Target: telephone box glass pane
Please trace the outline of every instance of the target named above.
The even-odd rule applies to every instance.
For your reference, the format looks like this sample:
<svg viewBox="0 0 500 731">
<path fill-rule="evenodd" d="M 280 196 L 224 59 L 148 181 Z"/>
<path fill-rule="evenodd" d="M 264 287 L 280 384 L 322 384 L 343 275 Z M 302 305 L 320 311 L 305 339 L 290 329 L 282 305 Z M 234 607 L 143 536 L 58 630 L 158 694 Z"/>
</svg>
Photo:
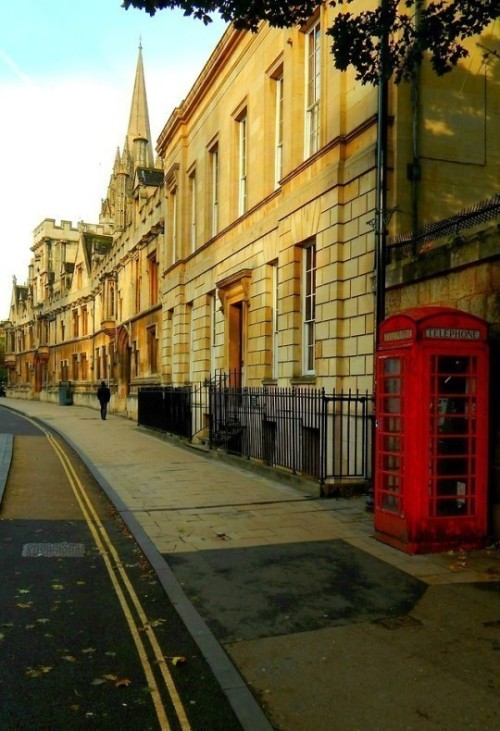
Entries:
<svg viewBox="0 0 500 731">
<path fill-rule="evenodd" d="M 434 355 L 431 361 L 431 397 L 430 452 L 429 509 L 432 516 L 449 516 L 472 515 L 475 510 L 476 465 L 476 410 L 477 358 L 472 356 L 442 356 Z"/>
<path fill-rule="evenodd" d="M 402 383 L 403 375 L 403 359 L 399 357 L 389 357 L 382 360 L 379 375 L 379 400 L 378 405 L 379 421 L 378 425 L 380 444 L 378 459 L 379 463 L 380 484 L 378 492 L 378 508 L 401 515 L 403 510 L 402 482 L 403 466 L 403 447 L 404 437 L 402 432 L 404 400 Z"/>
</svg>

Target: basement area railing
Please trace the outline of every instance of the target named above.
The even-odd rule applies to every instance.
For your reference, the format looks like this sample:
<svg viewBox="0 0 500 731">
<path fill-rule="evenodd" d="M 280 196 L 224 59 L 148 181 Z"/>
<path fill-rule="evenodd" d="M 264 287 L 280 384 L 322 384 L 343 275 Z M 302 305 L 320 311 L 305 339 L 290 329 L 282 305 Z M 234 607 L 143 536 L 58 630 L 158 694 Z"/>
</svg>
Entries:
<svg viewBox="0 0 500 731">
<path fill-rule="evenodd" d="M 328 394 L 322 389 L 263 387 L 239 387 L 236 375 L 225 374 L 205 383 L 179 387 L 140 387 L 138 397 L 138 425 L 152 428 L 232 454 L 312 477 L 321 483 L 350 481 L 367 482 L 371 479 L 371 464 L 374 418 L 374 400 L 372 394 L 349 391 Z"/>
</svg>

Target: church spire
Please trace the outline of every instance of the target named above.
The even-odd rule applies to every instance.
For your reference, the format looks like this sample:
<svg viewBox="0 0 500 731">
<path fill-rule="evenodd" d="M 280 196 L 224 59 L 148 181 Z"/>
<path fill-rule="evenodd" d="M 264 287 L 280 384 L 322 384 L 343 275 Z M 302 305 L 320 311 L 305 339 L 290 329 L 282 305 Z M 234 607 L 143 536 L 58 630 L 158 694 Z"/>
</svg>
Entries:
<svg viewBox="0 0 500 731">
<path fill-rule="evenodd" d="M 154 158 L 148 111 L 144 72 L 142 54 L 142 43 L 140 43 L 130 114 L 125 147 L 127 148 L 136 166 L 147 167 L 154 167 Z"/>
</svg>

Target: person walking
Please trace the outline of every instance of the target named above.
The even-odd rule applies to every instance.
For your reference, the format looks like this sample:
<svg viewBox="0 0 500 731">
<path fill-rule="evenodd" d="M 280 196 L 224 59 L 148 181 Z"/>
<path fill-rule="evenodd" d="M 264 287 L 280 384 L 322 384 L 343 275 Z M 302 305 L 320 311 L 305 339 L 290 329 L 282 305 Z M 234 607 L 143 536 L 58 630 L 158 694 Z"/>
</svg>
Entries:
<svg viewBox="0 0 500 731">
<path fill-rule="evenodd" d="M 107 407 L 111 397 L 111 393 L 105 382 L 106 381 L 101 381 L 101 385 L 99 387 L 97 391 L 97 397 L 99 401 L 100 405 L 101 418 L 104 420 L 106 419 Z"/>
</svg>

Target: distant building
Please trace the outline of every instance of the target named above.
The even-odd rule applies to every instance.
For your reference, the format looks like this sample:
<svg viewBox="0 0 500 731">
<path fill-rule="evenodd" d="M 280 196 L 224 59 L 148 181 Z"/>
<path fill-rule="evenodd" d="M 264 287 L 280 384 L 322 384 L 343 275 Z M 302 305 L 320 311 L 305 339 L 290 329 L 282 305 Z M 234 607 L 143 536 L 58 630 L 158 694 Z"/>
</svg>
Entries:
<svg viewBox="0 0 500 731">
<path fill-rule="evenodd" d="M 127 132 L 122 150 L 117 150 L 106 198 L 102 202 L 99 224 L 60 222 L 47 218 L 35 229 L 32 248 L 33 254 L 26 285 L 14 283 L 9 318 L 6 322 L 6 365 L 9 369 L 9 394 L 16 397 L 58 401 L 60 382 L 71 382 L 74 403 L 95 405 L 95 384 L 104 379 L 113 386 L 113 409 L 135 417 L 137 403 L 128 403 L 131 384 L 159 382 L 161 369 L 159 355 L 161 312 L 159 262 L 164 225 L 163 212 L 163 171 L 154 160 L 145 87 L 142 53 L 140 49 Z"/>
</svg>

